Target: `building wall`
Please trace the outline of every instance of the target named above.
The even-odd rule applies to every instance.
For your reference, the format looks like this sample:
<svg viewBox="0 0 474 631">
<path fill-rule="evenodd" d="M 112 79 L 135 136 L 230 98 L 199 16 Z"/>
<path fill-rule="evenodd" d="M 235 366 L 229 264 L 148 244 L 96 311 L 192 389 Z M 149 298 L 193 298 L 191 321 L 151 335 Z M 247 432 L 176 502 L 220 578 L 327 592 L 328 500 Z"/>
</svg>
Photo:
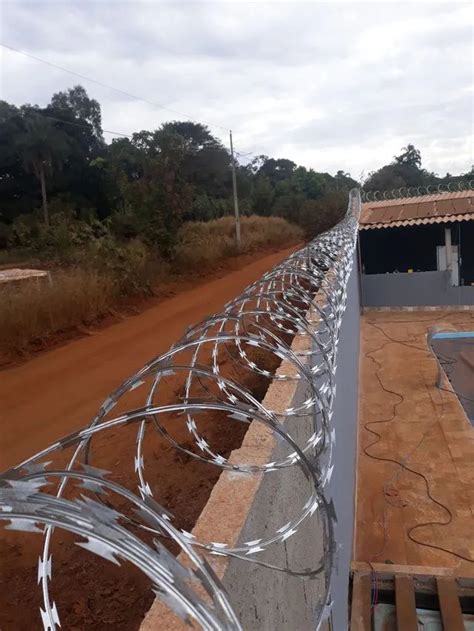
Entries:
<svg viewBox="0 0 474 631">
<path fill-rule="evenodd" d="M 437 261 L 436 246 L 445 244 L 445 225 L 433 224 L 432 225 L 412 226 L 365 230 L 361 230 L 359 234 L 363 271 L 368 274 L 381 274 L 395 272 L 405 273 L 410 269 L 417 271 L 437 271 Z M 457 244 L 457 230 L 452 229 L 452 243 Z"/>
<path fill-rule="evenodd" d="M 450 272 L 428 271 L 426 272 L 382 274 L 363 274 L 361 279 L 362 289 L 362 305 L 368 307 L 435 306 L 451 306 L 474 305 L 474 286 L 465 286 L 453 287 L 450 282 Z"/>
<path fill-rule="evenodd" d="M 334 605 L 332 609 L 332 630 L 337 631 L 348 631 L 348 593 L 353 533 L 356 438 L 358 399 L 359 326 L 360 307 L 357 265 L 354 265 L 348 286 L 348 301 L 341 328 L 337 363 L 335 407 L 332 421 L 336 431 L 333 474 L 327 489 L 328 500 L 332 497 L 337 517 L 335 532 L 337 549 L 332 580 L 331 595 Z M 245 631 L 315 631 L 315 613 L 322 589 L 322 577 L 309 581 L 235 559 L 230 559 L 224 578 L 233 605 Z M 297 513 L 306 498 L 304 481 L 295 466 L 282 473 L 269 473 L 264 475 L 239 538 L 242 542 L 254 538 L 256 532 L 270 532 L 282 525 L 282 519 Z M 274 546 L 258 557 L 261 561 L 295 569 L 314 567 L 322 551 L 322 527 L 318 520 L 308 518 L 296 534 L 281 545 Z M 294 418 L 288 425 L 291 434 L 299 443 L 313 433 L 310 426 Z M 305 394 L 298 388 L 294 396 L 292 405 L 303 401 Z M 278 459 L 278 445 L 271 459 Z"/>
<path fill-rule="evenodd" d="M 436 224 L 387 228 L 383 229 L 361 230 L 359 236 L 363 272 L 367 274 L 406 273 L 411 269 L 417 272 L 438 270 L 437 257 L 437 246 L 445 246 L 445 228 L 450 228 L 452 245 L 457 246 L 460 256 L 460 280 L 462 285 L 471 285 L 474 281 L 474 221 L 464 221 L 447 224 Z"/>
</svg>

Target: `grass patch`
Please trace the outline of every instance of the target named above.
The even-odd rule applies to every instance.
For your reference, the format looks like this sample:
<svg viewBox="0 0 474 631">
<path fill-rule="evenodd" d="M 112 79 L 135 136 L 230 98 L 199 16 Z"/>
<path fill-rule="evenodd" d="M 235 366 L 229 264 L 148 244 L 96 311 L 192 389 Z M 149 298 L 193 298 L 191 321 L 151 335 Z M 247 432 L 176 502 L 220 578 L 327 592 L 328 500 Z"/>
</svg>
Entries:
<svg viewBox="0 0 474 631">
<path fill-rule="evenodd" d="M 210 268 L 216 262 L 222 259 L 244 253 L 253 253 L 273 247 L 284 247 L 303 240 L 303 231 L 297 226 L 277 217 L 270 217 L 250 216 L 241 218 L 241 237 L 242 245 L 239 253 L 236 248 L 235 241 L 235 221 L 233 217 L 227 216 L 219 219 L 207 222 L 189 222 L 183 225 L 179 232 L 175 258 L 178 269 L 192 269 L 197 266 L 201 269 Z"/>
<path fill-rule="evenodd" d="M 94 272 L 75 269 L 64 271 L 59 271 L 53 274 L 54 282 L 50 285 L 45 278 L 38 283 L 34 280 L 15 283 L 10 286 L 3 286 L 0 292 L 0 347 L 9 353 L 25 349 L 32 343 L 49 337 L 54 334 L 88 324 L 111 308 L 115 301 L 114 284 L 108 276 Z"/>
<path fill-rule="evenodd" d="M 130 296 L 151 293 L 170 285 L 175 275 L 186 276 L 208 270 L 216 263 L 239 253 L 250 253 L 288 246 L 304 239 L 301 229 L 281 218 L 249 216 L 241 219 L 242 245 L 240 252 L 236 251 L 234 236 L 235 225 L 232 216 L 208 222 L 193 222 L 184 224 L 180 230 L 177 247 L 172 261 L 159 260 L 140 242 L 132 242 L 124 246 L 105 240 L 78 253 L 74 266 L 52 270 L 52 285 L 46 281 L 26 281 L 0 286 L 0 352 L 10 358 L 33 347 L 44 346 L 54 336 L 94 323 L 115 307 L 123 305 Z"/>
</svg>

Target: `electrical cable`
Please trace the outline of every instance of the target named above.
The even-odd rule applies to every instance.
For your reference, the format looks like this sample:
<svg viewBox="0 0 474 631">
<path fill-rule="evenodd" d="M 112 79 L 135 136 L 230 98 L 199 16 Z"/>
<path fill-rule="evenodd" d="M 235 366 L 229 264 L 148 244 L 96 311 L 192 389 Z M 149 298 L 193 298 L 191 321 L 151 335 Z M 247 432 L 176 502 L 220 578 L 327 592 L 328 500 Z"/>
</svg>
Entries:
<svg viewBox="0 0 474 631">
<path fill-rule="evenodd" d="M 404 341 L 393 338 L 386 333 L 381 327 L 370 321 L 367 322 L 381 332 L 389 340 L 377 348 L 367 352 L 365 354 L 371 361 L 378 365 L 375 375 L 382 389 L 387 393 L 397 396 L 400 400 L 393 404 L 393 412 L 389 418 L 375 421 L 369 421 L 363 425 L 364 429 L 376 437 L 370 444 L 363 448 L 364 453 L 369 457 L 373 459 L 385 462 L 390 462 L 419 477 L 424 481 L 426 493 L 429 499 L 435 504 L 448 513 L 448 521 L 432 521 L 416 524 L 407 530 L 407 536 L 413 542 L 423 546 L 439 550 L 445 552 L 458 558 L 469 562 L 474 563 L 474 559 L 443 547 L 421 541 L 414 537 L 413 532 L 418 528 L 431 525 L 449 525 L 453 519 L 453 515 L 450 508 L 435 498 L 432 494 L 428 478 L 422 473 L 406 465 L 408 457 L 398 460 L 398 459 L 379 456 L 369 453 L 369 449 L 380 442 L 382 435 L 367 426 L 370 425 L 389 422 L 395 420 L 397 413 L 396 409 L 405 399 L 403 394 L 386 387 L 378 372 L 384 367 L 372 355 L 391 343 L 395 343 L 426 352 L 431 352 L 427 350 Z M 416 448 L 420 447 L 419 446 L 426 436 L 426 431 Z M 375 558 L 380 555 L 384 548 L 382 548 L 382 551 L 371 558 Z M 453 391 L 446 390 L 452 394 L 457 394 Z M 384 499 L 389 503 L 384 492 Z"/>
<path fill-rule="evenodd" d="M 190 116 L 179 111 L 148 99 L 133 94 L 129 92 L 69 69 L 49 61 L 27 52 L 16 48 L 6 43 L 0 42 L 0 46 L 4 48 L 44 64 L 72 75 L 123 95 L 129 98 L 146 103 L 156 108 L 161 109 L 185 118 L 193 122 L 198 122 Z M 210 127 L 217 127 L 228 132 L 229 128 L 213 123 L 204 122 L 204 124 Z"/>
<path fill-rule="evenodd" d="M 90 125 L 85 125 L 71 121 L 64 120 L 64 119 L 46 114 L 38 111 L 34 111 L 35 114 L 54 121 L 59 122 L 66 125 L 69 125 L 88 130 L 88 131 L 92 130 Z M 133 135 L 123 133 L 105 129 L 102 129 L 102 132 L 131 139 L 133 138 Z"/>
<path fill-rule="evenodd" d="M 384 334 L 391 342 L 396 343 L 428 353 L 431 353 L 431 351 L 402 340 L 398 340 L 390 336 L 383 330 L 381 326 L 376 324 L 372 320 L 367 322 Z M 450 390 L 437 385 L 438 389 L 449 393 L 454 394 L 458 397 L 470 402 L 474 402 L 474 399 L 457 391 Z M 440 352 L 435 353 L 445 363 L 441 365 L 452 365 L 458 363 L 458 359 L 450 358 Z M 419 320 L 413 320 L 410 322 L 424 322 Z M 408 320 L 403 322 L 409 322 Z M 456 323 L 460 324 L 461 322 Z"/>
</svg>

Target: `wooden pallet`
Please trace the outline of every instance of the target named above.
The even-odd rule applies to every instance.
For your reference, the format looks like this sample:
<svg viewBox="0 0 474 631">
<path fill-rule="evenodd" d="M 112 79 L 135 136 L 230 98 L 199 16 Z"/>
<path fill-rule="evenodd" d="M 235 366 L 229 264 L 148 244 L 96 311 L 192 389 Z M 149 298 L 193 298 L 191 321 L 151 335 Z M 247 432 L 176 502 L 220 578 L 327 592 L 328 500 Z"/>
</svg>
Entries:
<svg viewBox="0 0 474 631">
<path fill-rule="evenodd" d="M 378 598 L 380 602 L 395 604 L 397 631 L 418 631 L 417 607 L 439 611 L 444 629 L 448 631 L 465 631 L 463 613 L 474 613 L 474 579 L 438 575 L 385 572 L 371 572 L 367 570 L 353 571 L 352 583 L 351 631 L 371 631 L 373 627 L 373 609 L 372 605 L 373 585 L 377 584 Z"/>
</svg>

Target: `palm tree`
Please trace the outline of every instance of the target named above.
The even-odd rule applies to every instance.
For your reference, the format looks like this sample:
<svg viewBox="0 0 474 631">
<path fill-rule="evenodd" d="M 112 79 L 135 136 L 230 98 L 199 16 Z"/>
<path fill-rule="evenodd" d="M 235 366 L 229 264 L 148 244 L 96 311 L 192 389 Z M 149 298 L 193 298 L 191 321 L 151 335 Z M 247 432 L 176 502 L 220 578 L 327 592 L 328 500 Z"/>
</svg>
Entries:
<svg viewBox="0 0 474 631">
<path fill-rule="evenodd" d="M 43 213 L 45 223 L 49 226 L 49 217 L 46 184 L 46 175 L 52 173 L 55 168 L 60 170 L 70 152 L 70 143 L 66 134 L 52 124 L 50 120 L 37 113 L 29 113 L 26 119 L 24 131 L 16 138 L 17 149 L 21 157 L 25 171 L 33 173 L 40 183 L 41 189 Z"/>
</svg>

